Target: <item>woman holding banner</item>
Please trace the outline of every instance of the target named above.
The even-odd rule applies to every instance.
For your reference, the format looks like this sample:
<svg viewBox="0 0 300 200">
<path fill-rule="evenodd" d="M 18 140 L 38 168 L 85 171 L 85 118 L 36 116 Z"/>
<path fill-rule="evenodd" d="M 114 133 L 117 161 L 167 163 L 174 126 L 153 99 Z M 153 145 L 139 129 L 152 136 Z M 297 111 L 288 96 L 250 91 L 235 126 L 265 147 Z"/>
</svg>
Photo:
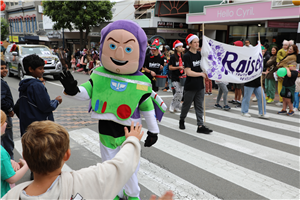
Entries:
<svg viewBox="0 0 300 200">
<path fill-rule="evenodd" d="M 269 117 L 266 113 L 266 101 L 264 92 L 261 92 L 262 88 L 260 79 L 262 78 L 260 77 L 257 78 L 244 84 L 244 96 L 242 100 L 241 110 L 242 114 L 242 116 L 247 117 L 251 117 L 251 116 L 248 112 L 250 103 L 250 99 L 253 92 L 254 93 L 258 101 L 257 100 L 259 112 L 258 116 L 259 118 L 268 119 Z M 262 108 L 262 101 L 264 105 Z"/>
<path fill-rule="evenodd" d="M 175 91 L 175 93 L 172 100 L 169 108 L 170 112 L 179 111 L 180 111 L 180 104 L 183 94 L 183 87 L 180 83 L 180 78 L 179 78 L 184 72 L 184 64 L 182 60 L 183 54 L 182 56 L 183 48 L 183 43 L 182 43 L 178 40 L 176 40 L 173 44 L 174 53 L 175 54 L 170 57 L 169 70 L 173 72 L 170 73 L 172 73 L 171 78 L 172 76 L 172 86 L 174 87 Z"/>
<path fill-rule="evenodd" d="M 198 124 L 197 132 L 200 133 L 208 134 L 213 131 L 203 125 L 203 114 L 204 106 L 203 108 L 204 96 L 204 89 L 203 78 L 206 78 L 206 74 L 202 70 L 200 66 L 201 56 L 200 52 L 196 50 L 199 48 L 199 39 L 197 35 L 189 34 L 186 39 L 186 43 L 189 47 L 189 52 L 185 53 L 183 58 L 185 71 L 187 76 L 184 88 L 184 103 L 183 103 L 180 117 L 179 126 L 180 129 L 185 129 L 184 121 L 191 106 L 192 102 L 194 102 L 195 109 L 197 120 L 197 126 Z"/>
</svg>

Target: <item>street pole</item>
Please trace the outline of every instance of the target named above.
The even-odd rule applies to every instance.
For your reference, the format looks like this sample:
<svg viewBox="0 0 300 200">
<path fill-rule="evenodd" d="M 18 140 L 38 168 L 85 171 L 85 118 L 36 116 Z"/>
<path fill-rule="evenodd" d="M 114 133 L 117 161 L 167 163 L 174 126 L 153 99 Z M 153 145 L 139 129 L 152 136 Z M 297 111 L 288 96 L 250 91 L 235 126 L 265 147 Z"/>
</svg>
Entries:
<svg viewBox="0 0 300 200">
<path fill-rule="evenodd" d="M 65 45 L 64 36 L 64 27 L 63 29 L 63 49 L 65 49 Z"/>
<path fill-rule="evenodd" d="M 296 40 L 296 45 L 297 45 L 299 52 L 300 50 L 300 17 L 299 15 L 298 22 L 298 26 Z M 300 6 L 300 1 L 298 0 L 293 0 L 292 3 L 296 6 Z M 299 53 L 298 51 L 297 60 L 298 65 L 300 65 L 300 51 Z M 298 7 L 299 9 L 300 12 L 300 7 Z M 299 67 L 300 69 L 300 66 Z"/>
<path fill-rule="evenodd" d="M 13 42 L 12 31 L 12 26 L 10 21 L 10 26 L 11 36 L 11 40 L 8 40 L 12 42 Z"/>
<path fill-rule="evenodd" d="M 299 18 L 298 27 L 296 41 L 296 46 L 297 44 L 299 51 L 300 49 L 300 16 Z M 297 56 L 297 63 L 300 65 L 300 51 Z M 300 66 L 298 67 L 300 68 Z"/>
</svg>

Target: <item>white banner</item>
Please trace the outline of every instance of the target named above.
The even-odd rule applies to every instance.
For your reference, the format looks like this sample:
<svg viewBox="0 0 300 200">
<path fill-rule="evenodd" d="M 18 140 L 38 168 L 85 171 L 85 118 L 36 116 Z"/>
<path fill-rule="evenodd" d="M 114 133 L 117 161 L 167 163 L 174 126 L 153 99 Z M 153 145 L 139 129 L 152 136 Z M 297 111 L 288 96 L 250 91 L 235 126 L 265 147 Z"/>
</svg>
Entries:
<svg viewBox="0 0 300 200">
<path fill-rule="evenodd" d="M 225 44 L 211 39 L 203 35 L 203 43 L 201 51 L 202 58 L 201 59 L 201 67 L 204 72 L 208 75 L 209 79 L 218 81 L 234 83 L 245 83 L 255 79 L 260 76 L 261 76 L 263 68 L 263 58 L 262 54 L 260 41 L 258 41 L 258 45 L 254 47 L 241 47 Z"/>
</svg>

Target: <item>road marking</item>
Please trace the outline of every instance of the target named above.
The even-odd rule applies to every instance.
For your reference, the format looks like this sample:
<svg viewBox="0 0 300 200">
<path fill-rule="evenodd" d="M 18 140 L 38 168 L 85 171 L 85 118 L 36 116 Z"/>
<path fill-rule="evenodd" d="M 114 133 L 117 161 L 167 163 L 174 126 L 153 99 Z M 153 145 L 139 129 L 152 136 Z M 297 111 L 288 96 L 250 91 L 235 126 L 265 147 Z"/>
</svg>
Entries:
<svg viewBox="0 0 300 200">
<path fill-rule="evenodd" d="M 47 83 L 52 84 L 58 86 L 63 87 L 63 85 L 55 83 L 48 81 L 46 81 L 46 85 Z"/>
<path fill-rule="evenodd" d="M 267 110 L 271 110 L 276 112 L 277 114 L 277 112 L 281 111 L 282 107 L 267 106 Z M 250 107 L 258 108 L 258 105 L 253 105 Z M 297 115 L 300 115 L 300 112 L 296 112 L 293 114 Z"/>
<path fill-rule="evenodd" d="M 273 114 L 268 112 L 267 111 L 267 115 L 271 118 L 277 119 L 282 121 L 286 121 L 290 122 L 299 123 L 299 118 L 290 117 L 286 115 Z M 257 116 L 258 116 L 258 110 L 249 109 L 248 112 L 248 113 L 253 114 Z M 233 110 L 241 112 L 241 108 L 230 108 Z"/>
<path fill-rule="evenodd" d="M 224 117 L 226 117 L 240 120 L 254 123 L 275 128 L 282 129 L 282 131 L 290 131 L 294 132 L 299 133 L 299 127 L 294 126 L 290 125 L 287 125 L 283 123 L 274 122 L 270 120 L 267 121 L 259 118 L 253 118 L 255 117 L 248 118 L 242 117 L 240 113 L 236 113 L 228 112 L 218 109 L 214 109 L 212 110 L 208 110 L 205 112 L 215 114 Z"/>
<path fill-rule="evenodd" d="M 252 135 L 270 140 L 272 140 L 281 143 L 287 144 L 293 146 L 299 147 L 300 140 L 296 138 L 291 137 L 270 132 L 255 128 L 249 127 L 235 123 L 230 122 L 213 118 L 211 117 L 206 116 L 206 123 L 222 127 L 236 131 L 237 131 L 251 135 Z M 192 119 L 196 119 L 196 118 L 195 114 L 187 113 L 187 117 Z M 179 113 L 175 113 L 176 115 L 180 115 Z"/>
<path fill-rule="evenodd" d="M 157 195 L 161 195 L 168 190 L 172 190 L 174 194 L 174 199 L 217 199 L 216 197 L 210 194 L 196 186 L 173 174 L 161 168 L 145 159 L 141 157 L 140 164 L 140 168 L 138 174 L 139 183 Z M 85 148 L 93 153 L 101 159 L 99 139 L 99 134 L 87 128 L 83 128 L 69 132 L 70 137 Z"/>
<path fill-rule="evenodd" d="M 192 136 L 210 142 L 220 145 L 245 154 L 264 160 L 286 167 L 294 170 L 299 171 L 299 157 L 295 155 L 275 149 L 261 145 L 241 139 L 234 137 L 215 131 L 209 135 L 196 133 L 195 125 L 190 124 L 185 122 L 186 130 L 180 130 L 178 127 L 178 120 L 166 117 L 163 117 L 161 122 L 158 124 L 166 127 Z"/>
<path fill-rule="evenodd" d="M 194 148 L 190 147 L 170 138 L 160 134 L 157 142 L 153 146 L 159 150 L 169 154 L 177 158 L 193 165 L 208 172 L 255 193 L 265 197 L 269 199 L 299 199 L 299 189 L 267 176 L 260 174 L 256 172 L 227 161 Z M 144 134 L 143 139 L 147 138 Z M 146 128 L 142 130 L 147 131 Z"/>
</svg>

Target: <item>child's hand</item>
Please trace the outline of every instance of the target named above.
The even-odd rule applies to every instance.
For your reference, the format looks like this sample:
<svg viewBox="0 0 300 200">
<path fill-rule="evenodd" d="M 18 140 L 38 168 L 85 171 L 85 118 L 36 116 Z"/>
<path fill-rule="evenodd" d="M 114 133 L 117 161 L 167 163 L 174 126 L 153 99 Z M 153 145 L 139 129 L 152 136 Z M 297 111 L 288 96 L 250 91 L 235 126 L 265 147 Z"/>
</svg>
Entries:
<svg viewBox="0 0 300 200">
<path fill-rule="evenodd" d="M 54 99 L 58 100 L 59 104 L 63 103 L 62 102 L 62 98 L 63 97 L 59 96 Z"/>
<path fill-rule="evenodd" d="M 158 200 L 172 200 L 173 199 L 173 195 L 174 195 L 172 191 L 167 191 L 164 195 L 159 198 Z M 156 200 L 156 196 L 154 195 L 152 195 L 150 199 L 151 200 Z"/>
<path fill-rule="evenodd" d="M 20 165 L 16 162 L 17 161 L 11 160 L 11 164 L 15 172 L 20 169 Z"/>
<path fill-rule="evenodd" d="M 26 161 L 23 159 L 19 159 L 20 162 L 17 164 L 19 164 L 21 168 L 25 166 L 26 165 L 27 165 Z"/>
<path fill-rule="evenodd" d="M 139 125 L 138 121 L 135 128 L 134 126 L 134 122 L 132 122 L 131 125 L 130 131 L 129 133 L 127 127 L 124 127 L 125 135 L 126 139 L 127 138 L 131 136 L 133 136 L 139 139 L 140 141 L 144 133 L 143 130 L 141 133 L 142 125 Z"/>
</svg>

